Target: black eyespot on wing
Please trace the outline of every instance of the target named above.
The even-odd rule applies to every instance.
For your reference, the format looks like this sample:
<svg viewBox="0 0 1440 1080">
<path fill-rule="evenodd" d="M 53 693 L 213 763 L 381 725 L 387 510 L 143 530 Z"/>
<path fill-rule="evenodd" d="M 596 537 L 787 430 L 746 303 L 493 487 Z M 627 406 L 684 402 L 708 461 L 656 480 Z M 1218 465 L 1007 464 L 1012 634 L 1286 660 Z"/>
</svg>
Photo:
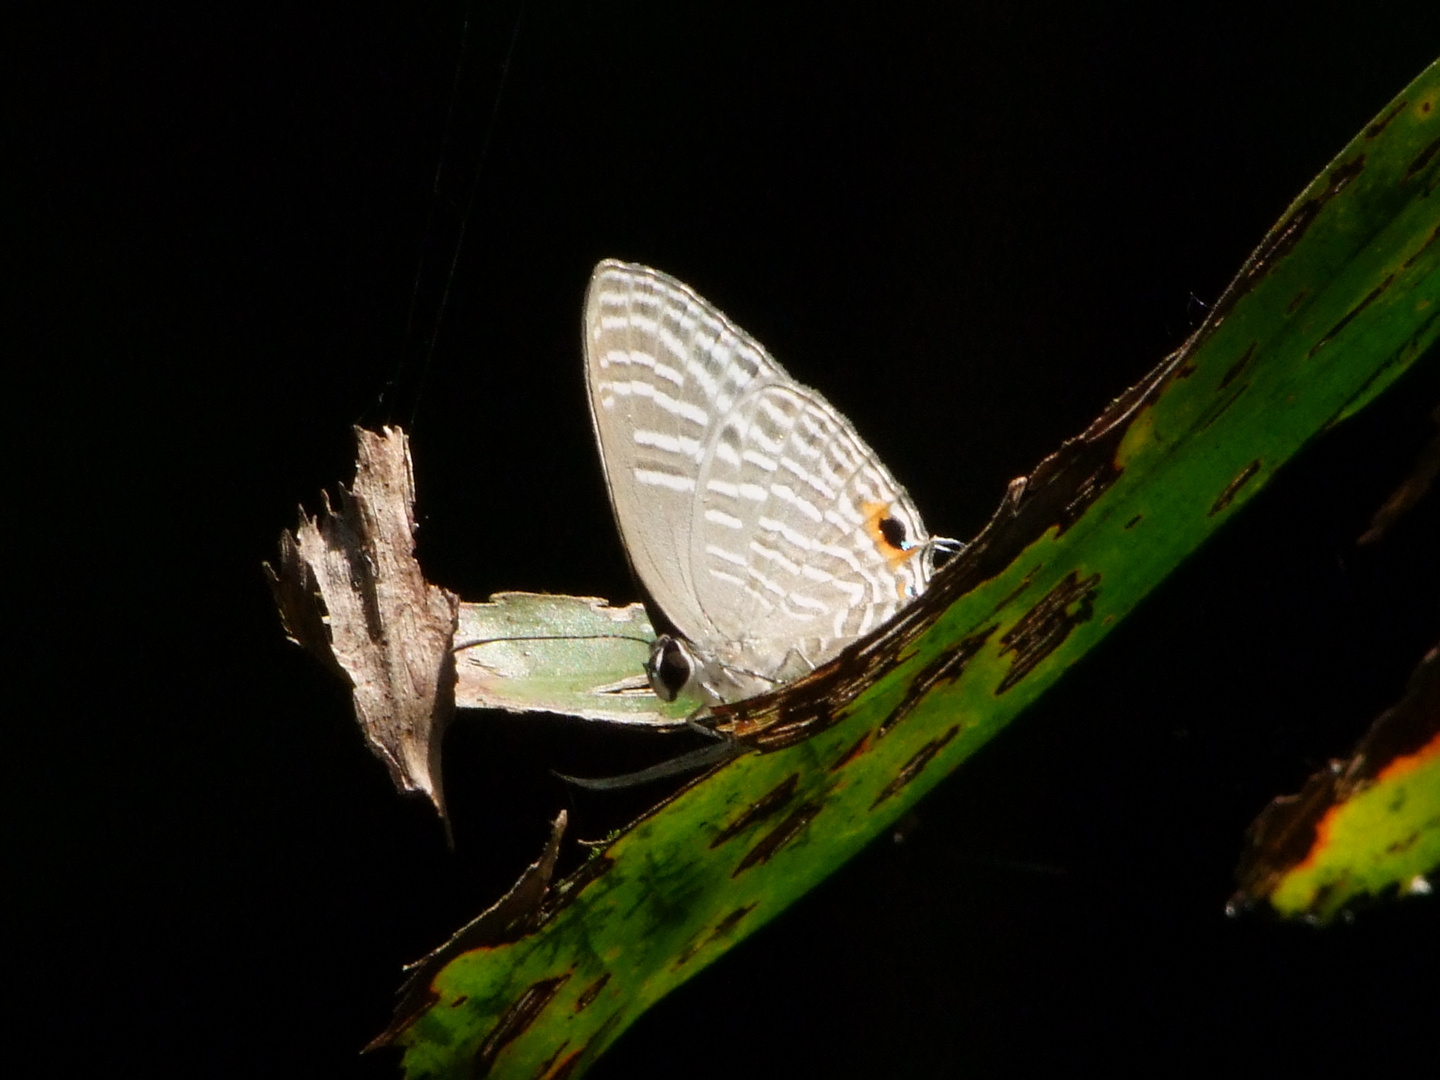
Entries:
<svg viewBox="0 0 1440 1080">
<path fill-rule="evenodd" d="M 907 533 L 904 523 L 892 516 L 886 516 L 879 521 L 878 528 L 885 542 L 890 546 L 898 550 L 903 550 L 907 541 Z"/>
<path fill-rule="evenodd" d="M 686 651 L 679 641 L 669 635 L 662 635 L 656 639 L 645 667 L 652 688 L 661 701 L 672 702 L 690 679 L 693 669 Z"/>
</svg>

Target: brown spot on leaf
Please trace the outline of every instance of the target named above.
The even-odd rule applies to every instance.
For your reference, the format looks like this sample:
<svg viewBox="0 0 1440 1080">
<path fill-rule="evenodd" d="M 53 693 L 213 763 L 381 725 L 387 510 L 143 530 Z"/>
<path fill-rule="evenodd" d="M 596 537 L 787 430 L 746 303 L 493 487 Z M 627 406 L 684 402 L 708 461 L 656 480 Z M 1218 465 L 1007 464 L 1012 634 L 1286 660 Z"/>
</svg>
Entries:
<svg viewBox="0 0 1440 1080">
<path fill-rule="evenodd" d="M 952 740 L 959 732 L 959 725 L 953 725 L 943 735 L 929 741 L 916 752 L 901 768 L 897 774 L 876 797 L 869 809 L 873 811 L 882 803 L 912 782 L 924 769 L 940 750 Z"/>
<path fill-rule="evenodd" d="M 1435 243 L 1440 234 L 1440 225 L 1437 225 L 1431 232 L 1419 249 L 1415 252 L 1402 264 L 1402 268 L 1408 270 L 1424 254 L 1427 249 Z"/>
<path fill-rule="evenodd" d="M 1072 499 L 1062 508 L 1057 521 L 1058 528 L 1057 535 L 1063 533 L 1084 515 L 1085 510 L 1110 488 L 1122 474 L 1123 470 L 1112 458 L 1101 463 L 1097 469 L 1081 481 Z"/>
<path fill-rule="evenodd" d="M 975 655 L 999 627 L 995 624 L 965 639 L 951 652 L 934 659 L 917 675 L 900 702 L 879 728 L 877 734 L 882 738 L 913 711 L 916 706 L 938 685 L 956 680 L 961 676 L 968 661 Z"/>
<path fill-rule="evenodd" d="M 1206 408 L 1198 424 L 1198 430 L 1202 432 L 1215 423 L 1237 401 L 1247 388 L 1248 384 L 1241 384 L 1220 401 L 1214 402 Z"/>
<path fill-rule="evenodd" d="M 478 1049 L 472 1061 L 472 1076 L 478 1078 L 488 1075 L 496 1059 L 505 1046 L 521 1035 L 537 1018 L 571 976 L 567 973 L 555 978 L 540 980 L 527 987 L 499 1018 Z"/>
<path fill-rule="evenodd" d="M 677 960 L 677 966 L 685 964 L 704 947 L 729 936 L 744 917 L 748 915 L 758 904 L 752 903 L 733 910 L 724 917 L 707 936 L 683 949 Z"/>
<path fill-rule="evenodd" d="M 1123 527 L 1126 531 L 1132 528 L 1142 520 L 1143 515 L 1137 514 L 1128 521 Z"/>
<path fill-rule="evenodd" d="M 738 818 L 722 830 L 709 845 L 712 850 L 719 847 L 756 824 L 769 818 L 779 811 L 793 799 L 796 793 L 799 779 L 799 773 L 793 773 L 773 789 L 765 794 L 742 813 Z"/>
<path fill-rule="evenodd" d="M 1440 136 L 1429 143 L 1411 163 L 1404 174 L 1403 181 L 1408 181 L 1415 175 L 1427 167 L 1430 162 L 1440 150 Z"/>
<path fill-rule="evenodd" d="M 1244 371 L 1252 359 L 1256 343 L 1252 341 L 1241 356 L 1237 359 L 1225 373 L 1217 389 L 1223 391 Z"/>
<path fill-rule="evenodd" d="M 547 1076 L 557 1060 L 569 1044 L 570 1038 L 563 1039 L 551 1055 L 541 1065 L 534 1073 L 535 1080 L 542 1080 Z"/>
<path fill-rule="evenodd" d="M 1261 465 L 1260 459 L 1256 459 L 1250 463 L 1233 479 L 1216 499 L 1210 508 L 1207 516 L 1213 516 L 1227 508 L 1233 501 L 1242 488 L 1260 471 Z"/>
<path fill-rule="evenodd" d="M 831 765 L 828 771 L 836 772 L 843 768 L 860 755 L 868 745 L 873 732 L 867 731 L 839 757 L 835 763 Z"/>
<path fill-rule="evenodd" d="M 1366 128 L 1363 136 L 1368 140 L 1372 140 L 1378 137 L 1385 129 L 1405 108 L 1408 104 L 1408 100 L 1401 100 L 1389 112 Z"/>
<path fill-rule="evenodd" d="M 797 744 L 833 726 L 837 718 L 836 710 L 823 702 L 812 702 L 810 708 L 802 709 L 780 708 L 780 719 L 771 724 L 754 738 L 754 745 L 766 751 L 783 749 Z"/>
<path fill-rule="evenodd" d="M 618 1010 L 609 1017 L 584 1045 L 566 1057 L 546 1080 L 567 1080 L 586 1057 L 592 1047 L 598 1044 L 603 1045 L 603 1040 L 621 1017 L 622 1013 Z"/>
<path fill-rule="evenodd" d="M 1417 831 L 1411 833 L 1407 836 L 1386 846 L 1385 853 L 1392 855 L 1397 855 L 1406 852 L 1416 844 L 1421 838 L 1421 834 Z"/>
<path fill-rule="evenodd" d="M 737 924 L 755 908 L 756 904 L 752 903 L 736 909 L 729 914 L 715 927 L 712 937 L 728 936 Z"/>
<path fill-rule="evenodd" d="M 997 696 L 1006 692 L 1032 671 L 1042 660 L 1061 645 L 1075 627 L 1093 617 L 1094 602 L 1101 576 L 1098 572 L 1081 581 L 1076 571 L 1071 571 L 1057 586 L 1032 608 L 1000 639 L 1003 653 L 1014 653 L 1015 660 L 995 691 Z M 1071 605 L 1079 605 L 1074 612 L 1070 611 Z"/>
<path fill-rule="evenodd" d="M 1290 302 L 1286 309 L 1286 315 L 1293 315 L 1299 308 L 1309 294 L 1309 289 L 1301 289 Z"/>
<path fill-rule="evenodd" d="M 1388 288 L 1394 280 L 1395 274 L 1390 274 L 1357 305 L 1343 316 L 1308 352 L 1307 357 L 1312 357 L 1325 345 L 1337 335 L 1356 317 Z"/>
<path fill-rule="evenodd" d="M 574 1012 L 578 1013 L 589 1007 L 598 997 L 610 980 L 611 972 L 606 972 L 583 991 L 578 997 L 574 1006 Z"/>
<path fill-rule="evenodd" d="M 753 866 L 764 863 L 802 831 L 820 813 L 821 805 L 815 802 L 807 802 L 798 807 L 748 852 L 732 874 L 732 879 Z"/>
</svg>

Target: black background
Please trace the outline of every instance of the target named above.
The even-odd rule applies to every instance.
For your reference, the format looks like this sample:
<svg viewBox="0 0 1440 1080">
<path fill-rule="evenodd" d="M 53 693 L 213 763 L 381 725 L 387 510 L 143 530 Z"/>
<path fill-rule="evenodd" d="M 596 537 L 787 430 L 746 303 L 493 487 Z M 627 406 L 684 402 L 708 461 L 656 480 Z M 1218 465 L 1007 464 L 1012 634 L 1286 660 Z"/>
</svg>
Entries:
<svg viewBox="0 0 1440 1080">
<path fill-rule="evenodd" d="M 457 846 L 452 854 L 424 805 L 397 797 L 354 729 L 345 689 L 283 639 L 259 571 L 296 508 L 351 474 L 353 422 L 400 421 L 413 431 L 424 567 L 470 600 L 509 587 L 634 599 L 601 481 L 582 389 L 578 327 L 584 281 L 601 256 L 647 261 L 692 283 L 851 417 L 942 534 L 970 536 L 1006 487 L 1183 339 L 1290 199 L 1440 50 L 1433 2 L 1334 6 L 929 4 L 887 14 L 771 5 L 529 2 L 465 5 L 201 5 L 80 12 L 14 51 L 10 451 L 11 691 L 4 761 L 9 1055 L 63 1076 L 139 1067 L 180 1075 L 394 1075 L 392 1055 L 355 1056 L 386 1019 L 400 968 L 494 900 L 538 851 L 553 811 L 567 805 L 582 838 L 626 819 L 640 796 L 569 795 L 547 769 L 598 772 L 651 760 L 653 747 L 565 722 L 468 716 L 445 744 Z M 1433 354 L 1384 404 L 1316 445 L 1028 714 L 920 806 L 898 839 L 880 841 L 789 913 L 651 1011 L 592 1072 L 597 1077 L 1014 1075 L 1053 1065 L 1155 1073 L 1434 1063 L 1438 908 L 1412 900 L 1326 931 L 1223 916 L 1244 827 L 1265 802 L 1350 746 L 1440 631 L 1440 518 L 1434 498 L 1377 550 L 1352 543 L 1425 440 L 1440 381 Z"/>
</svg>

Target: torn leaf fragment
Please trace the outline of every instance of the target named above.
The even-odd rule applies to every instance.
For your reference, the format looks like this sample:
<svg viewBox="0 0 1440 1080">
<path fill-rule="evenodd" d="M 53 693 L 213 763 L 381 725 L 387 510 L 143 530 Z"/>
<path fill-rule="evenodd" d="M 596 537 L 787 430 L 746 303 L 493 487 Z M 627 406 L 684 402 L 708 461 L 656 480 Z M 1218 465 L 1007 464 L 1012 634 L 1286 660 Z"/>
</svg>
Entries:
<svg viewBox="0 0 1440 1080">
<path fill-rule="evenodd" d="M 453 593 L 427 582 L 414 555 L 414 487 L 407 437 L 399 428 L 387 428 L 378 433 L 357 429 L 357 467 L 352 488 L 341 488 L 338 510 L 327 499 L 314 519 L 302 512 L 297 530 L 282 532 L 278 566 L 265 568 L 287 634 L 351 684 L 358 725 L 400 790 L 423 792 L 445 818 L 440 759 L 442 735 L 455 709 L 501 709 L 513 712 L 548 712 L 604 722 L 665 728 L 682 727 L 699 702 L 684 696 L 667 703 L 657 698 L 643 672 L 656 633 L 640 603 L 617 607 L 595 598 L 504 591 L 481 603 L 461 603 Z"/>
<path fill-rule="evenodd" d="M 357 428 L 356 477 L 350 489 L 341 488 L 338 509 L 326 497 L 322 510 L 313 518 L 302 512 L 295 534 L 282 532 L 278 568 L 265 567 L 286 630 L 292 638 L 350 681 L 358 721 L 374 753 L 385 762 L 398 789 L 424 793 L 445 818 L 439 756 L 442 735 L 454 709 L 455 668 L 452 648 L 460 605 L 457 595 L 426 582 L 414 555 L 414 483 L 407 438 L 397 427 L 376 433 Z"/>
</svg>

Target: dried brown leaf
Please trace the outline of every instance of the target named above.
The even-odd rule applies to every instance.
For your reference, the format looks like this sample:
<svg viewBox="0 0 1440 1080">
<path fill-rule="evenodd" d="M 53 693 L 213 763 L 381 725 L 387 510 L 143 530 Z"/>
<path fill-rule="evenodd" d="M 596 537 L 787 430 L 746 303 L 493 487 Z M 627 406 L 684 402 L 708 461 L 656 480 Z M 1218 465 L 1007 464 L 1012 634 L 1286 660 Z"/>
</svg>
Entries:
<svg viewBox="0 0 1440 1080">
<path fill-rule="evenodd" d="M 414 556 L 413 475 L 407 437 L 396 427 L 376 433 L 357 428 L 357 466 L 353 487 L 341 490 L 338 510 L 326 498 L 323 510 L 312 519 L 301 510 L 298 530 L 281 534 L 278 570 L 265 566 L 286 631 L 296 641 L 350 681 L 358 720 L 373 751 L 386 763 L 397 788 L 424 793 L 446 818 L 440 767 L 441 738 L 454 710 L 455 668 L 452 647 L 458 620 L 459 598 L 449 591 L 427 583 Z"/>
</svg>

